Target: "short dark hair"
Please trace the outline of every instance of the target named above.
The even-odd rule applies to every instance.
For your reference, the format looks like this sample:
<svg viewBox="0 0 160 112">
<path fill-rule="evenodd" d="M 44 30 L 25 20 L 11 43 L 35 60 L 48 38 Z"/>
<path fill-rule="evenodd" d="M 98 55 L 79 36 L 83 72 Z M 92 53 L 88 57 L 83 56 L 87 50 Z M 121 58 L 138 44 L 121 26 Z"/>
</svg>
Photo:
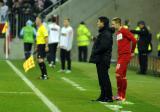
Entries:
<svg viewBox="0 0 160 112">
<path fill-rule="evenodd" d="M 103 25 L 108 27 L 109 25 L 109 19 L 107 17 L 103 16 L 102 16 L 98 18 L 98 19 L 105 24 Z"/>
<path fill-rule="evenodd" d="M 112 21 L 114 21 L 119 24 L 121 25 L 122 23 L 121 22 L 121 18 L 117 17 L 113 18 Z"/>
<path fill-rule="evenodd" d="M 140 24 L 145 26 L 145 22 L 142 20 L 138 22 L 138 25 L 140 25 Z"/>
<path fill-rule="evenodd" d="M 81 21 L 80 24 L 85 25 L 85 22 L 83 21 Z"/>
</svg>

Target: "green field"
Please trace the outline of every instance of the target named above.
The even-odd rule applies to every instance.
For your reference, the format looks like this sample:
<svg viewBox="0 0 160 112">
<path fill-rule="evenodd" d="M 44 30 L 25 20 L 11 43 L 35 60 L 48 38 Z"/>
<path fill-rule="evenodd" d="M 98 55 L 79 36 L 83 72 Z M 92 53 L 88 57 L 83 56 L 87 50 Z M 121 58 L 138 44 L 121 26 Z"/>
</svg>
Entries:
<svg viewBox="0 0 160 112">
<path fill-rule="evenodd" d="M 128 81 L 127 100 L 135 104 L 121 104 L 117 102 L 110 103 L 106 103 L 102 104 L 98 102 L 91 102 L 92 99 L 96 99 L 99 94 L 99 89 L 96 72 L 95 65 L 73 62 L 73 70 L 71 74 L 60 73 L 56 72 L 60 69 L 58 64 L 55 69 L 48 67 L 48 72 L 50 79 L 48 80 L 39 80 L 40 72 L 38 66 L 27 73 L 24 72 L 22 67 L 23 61 L 19 60 L 20 61 L 11 61 L 33 84 L 36 87 L 56 106 L 58 107 L 61 112 L 128 112 L 160 112 L 160 78 L 151 76 L 150 75 L 146 76 L 141 75 L 137 75 L 135 71 L 128 71 L 127 76 L 128 74 Z M 0 63 L 0 112 L 52 112 L 23 80 L 13 70 L 3 59 Z M 115 68 L 113 65 L 110 70 L 110 75 L 112 83 L 114 95 L 116 91 Z M 73 84 L 66 82 L 61 78 L 66 78 L 82 87 L 86 91 L 81 91 L 80 89 L 73 86 Z M 118 105 L 122 107 L 121 111 L 113 111 L 106 106 Z"/>
</svg>

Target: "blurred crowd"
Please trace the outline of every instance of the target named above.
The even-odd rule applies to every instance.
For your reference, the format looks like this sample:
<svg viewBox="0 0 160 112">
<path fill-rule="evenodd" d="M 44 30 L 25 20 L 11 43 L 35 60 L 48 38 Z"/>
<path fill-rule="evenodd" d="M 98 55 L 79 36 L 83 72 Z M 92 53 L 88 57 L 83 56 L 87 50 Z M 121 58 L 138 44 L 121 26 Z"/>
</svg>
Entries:
<svg viewBox="0 0 160 112">
<path fill-rule="evenodd" d="M 7 14 L 13 13 L 11 14 L 22 14 L 20 13 L 27 14 L 32 14 L 36 16 L 36 14 L 40 13 L 42 11 L 51 5 L 52 5 L 52 2 L 49 0 L 1 0 L 0 3 L 0 8 L 1 6 L 0 11 L 1 15 L 3 15 L 3 19 Z"/>
</svg>

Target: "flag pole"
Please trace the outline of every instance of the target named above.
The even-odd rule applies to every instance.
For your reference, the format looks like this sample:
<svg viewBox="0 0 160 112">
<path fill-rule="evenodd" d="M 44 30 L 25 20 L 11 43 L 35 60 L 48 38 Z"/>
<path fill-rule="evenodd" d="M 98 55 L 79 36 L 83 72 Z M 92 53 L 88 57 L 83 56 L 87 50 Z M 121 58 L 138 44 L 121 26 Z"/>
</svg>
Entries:
<svg viewBox="0 0 160 112">
<path fill-rule="evenodd" d="M 8 59 L 8 58 L 9 53 L 8 55 L 9 50 L 9 46 L 8 37 L 9 31 L 8 33 L 9 29 L 8 27 L 6 30 L 5 36 L 6 40 L 6 59 Z"/>
</svg>

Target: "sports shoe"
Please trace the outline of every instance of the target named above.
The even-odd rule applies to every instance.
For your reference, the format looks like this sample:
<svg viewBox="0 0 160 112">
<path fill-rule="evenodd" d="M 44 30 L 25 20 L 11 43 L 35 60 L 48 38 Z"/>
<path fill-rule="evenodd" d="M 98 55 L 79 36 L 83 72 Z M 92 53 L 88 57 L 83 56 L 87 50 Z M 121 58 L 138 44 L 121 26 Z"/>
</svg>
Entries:
<svg viewBox="0 0 160 112">
<path fill-rule="evenodd" d="M 39 78 L 42 80 L 47 80 L 48 78 L 48 76 L 46 75 L 44 75 Z"/>
<path fill-rule="evenodd" d="M 115 100 L 121 101 L 123 99 L 119 96 L 113 96 L 112 99 Z"/>
<path fill-rule="evenodd" d="M 52 67 L 54 65 L 50 64 L 49 63 L 49 67 Z"/>
<path fill-rule="evenodd" d="M 64 73 L 66 71 L 61 69 L 57 72 L 60 73 Z"/>
<path fill-rule="evenodd" d="M 65 74 L 66 73 L 67 74 L 71 73 L 71 70 L 66 70 Z"/>
</svg>

